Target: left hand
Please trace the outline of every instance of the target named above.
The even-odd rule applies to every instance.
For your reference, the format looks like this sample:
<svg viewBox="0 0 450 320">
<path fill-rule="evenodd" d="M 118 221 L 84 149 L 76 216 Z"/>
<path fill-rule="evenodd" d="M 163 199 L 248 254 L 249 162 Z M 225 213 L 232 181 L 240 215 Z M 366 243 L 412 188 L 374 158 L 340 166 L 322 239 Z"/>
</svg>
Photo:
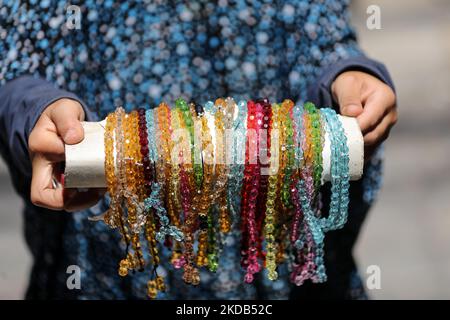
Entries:
<svg viewBox="0 0 450 320">
<path fill-rule="evenodd" d="M 358 71 L 347 71 L 339 75 L 332 84 L 331 88 L 334 99 L 338 102 L 341 114 L 347 116 L 356 117 L 364 137 L 365 153 L 366 160 L 370 158 L 375 149 L 388 137 L 391 128 L 397 121 L 396 96 L 392 89 L 379 79 L 369 74 Z"/>
</svg>

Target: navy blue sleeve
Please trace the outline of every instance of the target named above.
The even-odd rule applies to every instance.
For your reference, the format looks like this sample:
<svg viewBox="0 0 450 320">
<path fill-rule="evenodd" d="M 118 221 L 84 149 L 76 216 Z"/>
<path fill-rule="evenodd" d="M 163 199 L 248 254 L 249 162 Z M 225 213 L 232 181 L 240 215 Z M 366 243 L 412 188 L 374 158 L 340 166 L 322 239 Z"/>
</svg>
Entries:
<svg viewBox="0 0 450 320">
<path fill-rule="evenodd" d="M 337 110 L 339 109 L 337 103 L 332 97 L 331 88 L 332 82 L 342 73 L 346 71 L 361 71 L 373 75 L 388 85 L 395 91 L 394 85 L 389 73 L 384 65 L 379 62 L 366 57 L 367 56 L 357 56 L 351 58 L 345 59 L 332 64 L 324 69 L 318 78 L 316 82 L 309 86 L 308 91 L 308 100 L 319 106 L 331 106 Z"/>
<path fill-rule="evenodd" d="M 28 151 L 28 138 L 34 126 L 44 109 L 57 100 L 64 98 L 68 98 L 78 101 L 83 106 L 86 116 L 86 120 L 91 121 L 95 120 L 96 116 L 90 112 L 84 103 L 74 94 L 58 88 L 45 80 L 28 76 L 22 76 L 7 83 L 0 88 L 0 153 L 5 160 L 9 168 L 12 178 L 15 187 L 20 194 L 28 197 L 29 193 L 29 186 L 31 179 L 31 164 Z"/>
</svg>

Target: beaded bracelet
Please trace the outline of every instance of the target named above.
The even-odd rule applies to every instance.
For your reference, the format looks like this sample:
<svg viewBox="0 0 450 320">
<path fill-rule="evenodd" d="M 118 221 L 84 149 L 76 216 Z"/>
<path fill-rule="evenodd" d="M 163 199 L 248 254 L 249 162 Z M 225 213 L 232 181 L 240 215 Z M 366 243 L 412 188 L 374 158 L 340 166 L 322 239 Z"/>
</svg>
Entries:
<svg viewBox="0 0 450 320">
<path fill-rule="evenodd" d="M 245 137 L 247 113 L 247 105 L 246 101 L 242 100 L 237 103 L 238 112 L 235 121 L 234 119 L 233 130 L 233 136 L 231 149 L 230 172 L 230 181 L 228 187 L 228 197 L 230 205 L 229 209 L 233 217 L 233 222 L 237 222 L 241 204 L 241 197 L 239 196 L 244 176 L 245 150 Z"/>
<path fill-rule="evenodd" d="M 324 231 L 335 230 L 343 227 L 347 219 L 349 190 L 349 170 L 348 166 L 349 160 L 347 140 L 341 124 L 335 111 L 330 108 L 324 108 L 320 110 L 325 119 L 330 138 L 331 156 L 331 196 L 329 213 L 328 218 L 320 220 L 321 227 Z"/>
<path fill-rule="evenodd" d="M 253 171 L 253 165 L 251 162 L 255 163 L 254 154 L 256 148 L 255 125 L 255 104 L 251 101 L 247 101 L 247 110 L 246 126 L 247 130 L 245 140 L 246 142 L 245 149 L 244 175 L 242 184 L 241 207 L 241 264 L 243 268 L 247 268 L 248 264 L 247 247 L 248 249 L 248 230 L 247 226 L 248 220 L 248 204 L 251 186 Z"/>
<path fill-rule="evenodd" d="M 269 176 L 270 164 L 270 129 L 272 118 L 272 110 L 268 99 L 258 99 L 256 102 L 261 110 L 262 114 L 261 121 L 257 121 L 260 127 L 258 133 L 258 163 L 260 167 L 260 182 L 256 208 L 256 227 L 258 235 L 257 244 L 257 255 L 264 261 L 264 253 L 262 248 L 263 236 L 263 223 L 265 218 Z"/>
<path fill-rule="evenodd" d="M 296 168 L 295 176 L 297 181 L 300 176 L 303 163 L 302 137 L 303 125 L 303 114 L 304 110 L 302 105 L 297 105 L 291 109 L 291 116 L 293 120 L 294 139 L 295 143 L 294 147 L 295 149 L 295 170 Z M 293 187 L 291 190 L 291 197 L 295 199 L 294 202 L 295 211 L 294 218 L 292 222 L 291 233 L 291 244 L 294 246 L 299 237 L 302 214 L 301 206 L 298 200 L 297 191 L 297 187 L 294 181 Z"/>
<path fill-rule="evenodd" d="M 173 176 L 177 170 L 172 170 L 172 161 L 171 157 L 172 147 L 171 135 L 172 133 L 170 123 L 171 123 L 170 110 L 167 104 L 161 103 L 157 109 L 157 125 L 155 128 L 158 133 L 156 136 L 159 142 L 158 147 L 158 153 L 159 157 L 158 166 L 164 170 L 157 170 L 160 174 L 158 181 L 162 182 L 165 188 L 164 193 L 166 197 L 165 202 L 167 206 L 167 210 L 170 220 L 175 226 L 179 227 L 180 223 L 178 215 L 176 215 L 176 209 L 174 203 L 175 194 L 174 189 Z M 165 174 L 161 176 L 163 172 Z"/>
<path fill-rule="evenodd" d="M 227 215 L 228 215 L 225 219 L 229 221 L 226 231 L 227 234 L 231 229 L 231 225 L 235 222 L 237 214 L 233 211 L 233 203 L 235 198 L 233 193 L 237 182 L 235 175 L 234 177 L 236 167 L 235 166 L 236 162 L 235 157 L 235 143 L 234 139 L 236 123 L 234 118 L 236 109 L 238 108 L 233 98 L 228 97 L 225 99 L 224 116 L 225 138 L 225 161 L 227 177 L 227 187 L 225 191 L 225 196 L 227 208 Z M 239 117 L 239 110 L 238 115 Z"/>
<path fill-rule="evenodd" d="M 210 197 L 208 191 L 212 188 L 214 179 L 214 168 L 213 164 L 214 156 L 214 150 L 205 112 L 201 112 L 199 117 L 201 133 L 200 135 L 202 148 L 204 153 L 202 156 L 203 159 L 202 190 L 196 194 L 193 201 L 200 223 L 199 248 L 197 255 L 197 266 L 209 266 L 210 268 L 214 268 L 216 259 L 214 251 L 210 244 L 209 237 L 209 231 L 211 227 L 208 220 L 210 212 Z"/>
<path fill-rule="evenodd" d="M 278 248 L 276 252 L 276 263 L 280 264 L 284 261 L 285 255 L 285 240 L 289 223 L 290 213 L 285 210 L 286 208 L 282 202 L 281 191 L 283 187 L 284 178 L 286 171 L 287 160 L 286 143 L 287 134 L 284 129 L 285 125 L 286 117 L 285 113 L 287 109 L 285 102 L 285 107 L 283 108 L 282 104 L 278 104 L 279 114 L 279 151 L 279 160 L 277 184 L 277 195 L 275 203 L 275 207 L 277 210 L 277 227 L 274 234 Z"/>
<path fill-rule="evenodd" d="M 304 215 L 305 231 L 304 233 L 306 238 L 302 243 L 308 247 L 308 251 L 301 276 L 297 283 L 302 283 L 306 278 L 310 278 L 315 282 L 324 282 L 326 279 L 323 257 L 324 235 L 322 230 L 314 213 L 313 206 L 316 198 L 317 186 L 320 181 L 322 173 L 322 166 L 321 159 L 322 147 L 320 115 L 313 104 L 307 103 L 304 107 L 306 111 L 304 119 L 305 127 L 304 151 L 306 164 L 302 179 L 298 181 L 298 197 L 300 201 Z M 296 243 L 297 249 L 300 249 L 300 242 Z M 320 161 L 318 164 L 314 161 Z"/>
<path fill-rule="evenodd" d="M 220 161 L 216 168 L 215 177 L 221 177 L 216 180 L 215 195 L 210 196 L 208 200 L 204 197 L 199 197 L 203 213 L 199 215 L 199 220 L 201 224 L 201 232 L 199 235 L 199 251 L 197 256 L 197 260 L 200 266 L 207 266 L 210 271 L 215 272 L 218 267 L 218 246 L 215 227 L 212 223 L 212 208 L 207 204 L 209 199 L 210 203 L 215 203 L 218 198 L 220 199 L 219 204 L 221 212 L 222 226 L 222 232 L 227 232 L 223 225 L 225 216 L 226 219 L 226 198 L 224 192 L 224 187 L 226 183 L 227 176 L 220 170 L 224 170 L 224 165 L 220 166 Z M 208 194 L 213 182 L 212 177 L 213 166 L 210 164 L 205 164 L 205 178 L 203 182 L 202 194 Z M 219 158 L 223 153 L 223 135 L 220 129 L 216 133 L 215 153 Z M 214 114 L 214 123 L 217 124 L 216 129 L 221 126 L 221 122 L 222 110 L 218 111 L 208 106 L 205 108 L 210 115 Z M 211 138 L 209 135 L 205 143 L 207 144 L 211 142 Z M 205 130 L 207 126 L 205 118 L 203 127 Z M 209 158 L 213 157 L 210 153 Z"/>
<path fill-rule="evenodd" d="M 306 279 L 314 278 L 314 248 L 315 244 L 311 236 L 311 229 L 308 223 L 311 219 L 310 215 L 311 195 L 313 183 L 311 164 L 312 157 L 311 156 L 312 147 L 310 118 L 308 113 L 305 113 L 303 117 L 303 124 L 304 122 L 302 145 L 305 156 L 303 169 L 300 173 L 301 178 L 297 183 L 297 189 L 298 195 L 294 193 L 294 202 L 296 206 L 296 216 L 302 215 L 301 228 L 301 235 L 299 238 L 295 237 L 290 238 L 295 242 L 295 246 L 297 249 L 296 263 L 294 263 L 291 275 L 291 281 L 295 283 L 298 286 L 302 285 Z"/>
<path fill-rule="evenodd" d="M 156 182 L 153 181 L 154 162 L 150 160 L 150 151 L 148 135 L 148 127 L 146 119 L 146 111 L 143 109 L 138 109 L 138 123 L 140 150 L 142 162 L 142 167 L 139 172 L 143 175 L 143 188 L 138 189 L 140 190 L 139 200 L 144 206 L 144 212 L 149 213 L 145 218 L 146 239 L 148 243 L 150 253 L 153 259 L 153 272 L 155 275 L 155 279 L 150 279 L 147 284 L 147 294 L 152 299 L 156 298 L 158 291 L 165 291 L 165 286 L 163 278 L 158 276 L 156 269 L 160 262 L 159 254 L 156 241 L 161 241 L 161 233 L 171 233 L 165 229 L 173 230 L 167 227 L 168 221 L 164 220 L 166 211 L 162 209 L 159 200 L 159 189 Z M 153 215 L 153 209 L 156 210 L 161 226 L 160 231 L 156 232 L 156 227 L 155 218 Z"/>
<path fill-rule="evenodd" d="M 218 98 L 215 103 L 216 110 L 215 115 L 215 124 L 216 132 L 215 130 L 216 144 L 216 163 L 215 168 L 218 179 L 216 183 L 217 188 L 216 192 L 218 203 L 219 217 L 220 231 L 223 233 L 227 233 L 230 231 L 231 225 L 228 209 L 227 198 L 227 187 L 229 172 L 225 157 L 226 156 L 225 129 L 226 129 L 225 124 L 229 118 L 229 114 L 227 112 L 227 104 L 223 98 Z"/>
<path fill-rule="evenodd" d="M 244 280 L 247 284 L 253 282 L 254 274 L 260 271 L 260 264 L 258 260 L 258 233 L 256 219 L 257 202 L 261 178 L 261 170 L 257 156 L 258 152 L 258 142 L 260 138 L 259 133 L 263 126 L 263 110 L 262 105 L 254 102 L 251 100 L 247 102 L 252 111 L 249 110 L 251 124 L 247 128 L 254 128 L 256 132 L 255 137 L 250 137 L 248 146 L 251 147 L 252 143 L 256 145 L 255 151 L 256 151 L 255 160 L 256 158 L 255 164 L 250 164 L 251 182 L 247 196 L 247 211 L 246 215 L 247 219 L 248 247 L 247 258 L 248 263 L 246 273 Z M 250 151 L 250 157 L 253 152 Z M 254 161 L 251 158 L 250 161 Z"/>
<path fill-rule="evenodd" d="M 182 201 L 182 205 L 185 217 L 183 230 L 185 235 L 184 261 L 185 260 L 183 279 L 186 283 L 196 285 L 200 282 L 200 278 L 198 270 L 195 266 L 194 241 L 195 224 L 197 216 L 193 211 L 191 198 L 195 191 L 195 187 L 193 167 L 192 163 L 193 159 L 193 124 L 192 117 L 185 114 L 191 111 L 186 102 L 178 98 L 175 110 L 173 108 L 173 118 L 177 119 L 179 128 L 183 131 L 181 142 L 183 146 L 180 156 L 180 186 Z"/>
<path fill-rule="evenodd" d="M 197 255 L 195 259 L 195 262 L 198 267 L 203 267 L 207 265 L 207 245 L 208 237 L 207 232 L 208 228 L 207 223 L 207 217 L 206 213 L 199 214 L 198 207 L 201 198 L 202 190 L 202 186 L 204 181 L 203 176 L 202 151 L 202 122 L 201 118 L 203 113 L 203 109 L 191 102 L 188 106 L 193 117 L 194 129 L 194 171 L 195 181 L 197 189 L 192 200 L 192 207 L 193 213 L 197 216 L 199 233 L 198 234 L 198 246 Z"/>
<path fill-rule="evenodd" d="M 100 217 L 111 227 L 114 228 L 121 224 L 116 220 L 121 217 L 118 214 L 118 204 L 115 197 L 117 186 L 117 178 L 115 173 L 114 150 L 114 131 L 117 124 L 117 118 L 115 113 L 112 113 L 107 116 L 106 121 L 104 138 L 105 154 L 105 176 L 107 184 L 107 192 L 112 196 L 109 210 L 107 212 L 104 216 Z"/>
<path fill-rule="evenodd" d="M 160 241 L 165 240 L 164 243 L 168 249 L 172 247 L 171 239 L 170 236 L 174 236 L 180 230 L 176 226 L 178 216 L 170 215 L 164 207 L 165 197 L 167 194 L 167 185 L 166 180 L 169 176 L 168 167 L 165 165 L 161 165 L 166 157 L 165 154 L 169 154 L 167 140 L 164 139 L 168 136 L 161 137 L 162 130 L 159 130 L 158 119 L 161 115 L 158 111 L 162 110 L 157 108 L 155 109 L 148 109 L 145 116 L 146 118 L 149 153 L 150 163 L 154 171 L 154 183 L 152 184 L 150 196 L 144 201 L 144 205 L 146 205 L 147 210 L 153 208 L 158 216 L 162 215 L 167 216 L 167 228 L 163 227 L 161 220 L 166 221 L 166 219 L 159 218 L 161 225 L 160 230 L 156 234 Z M 177 241 L 175 244 L 173 259 L 178 259 L 181 254 L 179 248 L 179 244 Z M 157 195 L 153 190 L 160 190 Z M 173 225 L 168 226 L 172 220 Z M 157 171 L 157 167 L 163 168 Z"/>
<path fill-rule="evenodd" d="M 133 259 L 135 259 L 134 265 L 138 265 L 141 270 L 143 269 L 144 263 L 140 246 L 139 234 L 137 232 L 138 228 L 140 227 L 138 223 L 138 209 L 137 202 L 133 195 L 140 196 L 142 183 L 140 171 L 141 167 L 139 166 L 135 166 L 134 163 L 140 163 L 140 149 L 137 141 L 138 137 L 138 115 L 136 111 L 133 111 L 129 114 L 125 115 L 123 123 L 123 128 L 125 136 L 125 151 L 127 186 L 127 194 L 126 198 L 128 207 L 128 223 L 130 226 L 132 232 L 131 237 L 131 243 L 134 253 Z"/>
<path fill-rule="evenodd" d="M 162 102 L 155 110 L 156 119 L 155 128 L 155 138 L 157 142 L 157 147 L 158 161 L 155 165 L 161 169 L 156 170 L 157 176 L 157 181 L 160 183 L 168 216 L 170 221 L 175 227 L 180 228 L 181 224 L 175 206 L 175 201 L 174 182 L 172 178 L 176 170 L 172 170 L 172 160 L 171 156 L 172 150 L 172 142 L 171 137 L 172 133 L 171 124 L 171 114 L 169 106 Z M 177 241 L 173 244 L 171 262 L 176 268 L 180 268 L 184 263 L 181 246 Z M 166 244 L 169 248 L 172 247 L 171 239 L 167 239 Z"/>
<path fill-rule="evenodd" d="M 226 193 L 226 188 L 228 181 L 227 168 L 225 164 L 225 140 L 224 131 L 225 103 L 223 99 L 219 98 L 214 104 L 210 101 L 205 104 L 205 112 L 210 118 L 215 127 L 214 144 L 214 176 L 215 180 L 212 186 L 215 191 L 210 197 L 211 206 L 210 206 L 207 220 L 208 224 L 208 243 L 207 250 L 208 256 L 207 260 L 208 264 L 208 269 L 212 272 L 216 272 L 219 266 L 219 257 L 223 240 L 220 235 L 228 232 L 230 227 L 230 223 L 227 210 Z M 219 228 L 215 227 L 218 223 Z M 216 234 L 220 231 L 219 235 Z"/>
<path fill-rule="evenodd" d="M 180 108 L 173 108 L 171 115 L 171 124 L 173 132 L 181 132 L 180 141 L 177 142 L 181 146 L 180 150 L 175 148 L 172 157 L 172 167 L 175 173 L 174 180 L 178 181 L 172 185 L 176 186 L 179 185 L 180 202 L 183 215 L 182 219 L 184 222 L 182 229 L 184 234 L 184 248 L 183 257 L 184 262 L 183 266 L 184 270 L 183 275 L 183 280 L 188 284 L 197 285 L 200 281 L 199 273 L 194 263 L 194 225 L 195 219 L 194 214 L 191 210 L 191 191 L 189 185 L 189 174 L 186 169 L 186 163 L 184 160 L 186 158 L 186 149 L 185 147 L 187 142 L 183 133 L 186 131 Z"/>
<path fill-rule="evenodd" d="M 219 263 L 218 259 L 221 255 L 222 251 L 226 244 L 227 234 L 231 231 L 233 222 L 236 222 L 232 215 L 231 206 L 231 202 L 233 202 L 233 196 L 229 197 L 229 193 L 235 182 L 232 173 L 232 166 L 230 163 L 231 158 L 234 157 L 231 144 L 233 143 L 234 117 L 237 106 L 232 98 L 228 97 L 224 99 L 220 98 L 216 100 L 216 108 L 222 114 L 215 113 L 215 129 L 220 128 L 222 136 L 221 140 L 223 147 L 218 149 L 223 152 L 219 159 L 223 160 L 223 165 L 218 160 L 216 166 L 217 185 L 220 191 L 216 193 L 217 199 L 215 202 L 217 202 L 218 217 L 219 231 L 217 235 L 216 243 L 214 249 L 216 250 L 214 258 L 216 262 L 209 266 L 210 270 L 217 270 Z"/>
<path fill-rule="evenodd" d="M 175 143 L 179 148 L 174 148 L 172 156 L 178 158 L 177 162 L 172 164 L 178 167 L 179 179 L 180 187 L 181 205 L 183 212 L 185 225 L 187 222 L 187 218 L 191 211 L 191 196 L 193 192 L 193 172 L 191 158 L 190 135 L 182 114 L 188 106 L 183 100 L 178 99 L 179 104 L 172 111 L 172 128 L 178 139 Z"/>
<path fill-rule="evenodd" d="M 126 175 L 126 165 L 124 159 L 124 135 L 123 124 L 125 116 L 125 112 L 123 108 L 119 107 L 116 111 L 115 145 L 116 157 L 117 183 L 117 188 L 116 193 L 112 197 L 112 201 L 114 201 L 118 209 L 120 228 L 121 232 L 124 236 L 126 244 L 126 251 L 127 255 L 126 258 L 122 259 L 119 264 L 119 276 L 126 276 L 129 270 L 134 268 L 134 260 L 129 252 L 129 246 L 131 239 L 128 229 L 126 225 L 126 220 L 123 214 L 122 204 L 124 200 L 124 196 L 127 184 Z"/>
<path fill-rule="evenodd" d="M 169 219 L 161 197 L 162 191 L 162 186 L 160 182 L 157 182 L 155 176 L 155 181 L 150 181 L 150 193 L 144 201 L 144 204 L 147 210 L 154 209 L 158 218 L 160 226 L 159 230 L 156 234 L 156 241 L 163 242 L 167 236 L 172 236 L 175 240 L 179 242 L 183 240 L 183 234 L 175 225 L 170 225 L 170 221 Z M 149 169 L 155 170 L 155 166 L 158 159 L 157 147 L 156 146 L 155 132 L 154 109 L 149 109 L 145 111 L 145 120 L 147 131 L 147 135 L 142 135 L 147 138 L 149 165 Z"/>
<path fill-rule="evenodd" d="M 275 242 L 275 238 L 274 234 L 276 219 L 276 199 L 278 195 L 278 170 L 280 158 L 280 146 L 279 142 L 280 126 L 280 104 L 272 104 L 272 120 L 270 124 L 271 137 L 270 152 L 270 174 L 268 184 L 268 189 L 266 205 L 265 227 L 264 232 L 265 232 L 266 250 L 266 267 L 268 271 L 268 279 L 273 281 L 277 279 L 278 275 L 276 271 L 277 266 L 276 261 L 277 248 Z"/>
<path fill-rule="evenodd" d="M 187 213 L 183 209 L 182 204 L 180 182 L 180 155 L 175 148 L 175 144 L 172 138 L 177 131 L 180 127 L 180 122 L 178 116 L 178 112 L 175 108 L 171 110 L 167 105 L 168 123 L 169 126 L 168 131 L 170 134 L 168 138 L 168 143 L 170 152 L 168 156 L 168 160 L 171 164 L 171 174 L 169 184 L 169 193 L 170 197 L 169 199 L 172 204 L 173 212 L 182 212 L 182 216 L 177 218 L 181 221 L 183 221 L 185 217 L 183 216 Z"/>
<path fill-rule="evenodd" d="M 281 106 L 283 110 L 284 117 L 283 126 L 285 141 L 282 160 L 285 164 L 284 169 L 284 174 L 282 182 L 281 193 L 282 204 L 286 212 L 292 209 L 291 192 L 290 193 L 292 182 L 291 178 L 294 168 L 294 161 L 295 153 L 293 131 L 293 126 L 291 117 L 292 109 L 294 105 L 291 100 L 284 100 Z"/>
</svg>

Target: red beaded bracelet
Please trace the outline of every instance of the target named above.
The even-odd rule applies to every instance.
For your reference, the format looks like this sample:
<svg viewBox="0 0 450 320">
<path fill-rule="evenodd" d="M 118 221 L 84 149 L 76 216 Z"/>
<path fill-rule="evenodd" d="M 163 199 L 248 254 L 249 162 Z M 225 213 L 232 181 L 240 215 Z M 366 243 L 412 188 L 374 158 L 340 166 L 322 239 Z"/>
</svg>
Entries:
<svg viewBox="0 0 450 320">
<path fill-rule="evenodd" d="M 143 166 L 144 188 L 146 197 L 150 196 L 151 190 L 151 186 L 153 179 L 153 175 L 152 164 L 149 158 L 149 154 L 148 137 L 145 112 L 145 109 L 141 108 L 138 111 L 138 123 L 139 137 L 141 157 L 141 161 Z"/>
<path fill-rule="evenodd" d="M 258 233 L 256 221 L 257 200 L 259 192 L 261 175 L 261 169 L 258 160 L 258 143 L 260 130 L 263 126 L 263 109 L 261 105 L 250 100 L 248 104 L 250 107 L 250 128 L 254 130 L 255 133 L 251 137 L 251 132 L 247 131 L 250 135 L 248 140 L 250 149 L 249 154 L 251 158 L 254 153 L 254 158 L 249 159 L 249 166 L 250 170 L 246 173 L 250 173 L 251 177 L 250 176 L 247 196 L 246 217 L 248 243 L 247 256 L 247 271 L 245 277 L 245 282 L 249 283 L 253 282 L 254 274 L 260 271 L 260 265 L 258 259 Z"/>
<path fill-rule="evenodd" d="M 257 105 L 263 110 L 263 116 L 261 126 L 258 135 L 259 138 L 258 159 L 261 170 L 261 174 L 260 185 L 257 203 L 256 221 L 258 234 L 259 234 L 258 243 L 258 255 L 260 258 L 264 258 L 262 249 L 263 235 L 262 228 L 265 217 L 267 195 L 268 189 L 268 183 L 270 164 L 270 132 L 272 113 L 272 109 L 268 99 L 265 98 L 256 100 Z"/>
</svg>

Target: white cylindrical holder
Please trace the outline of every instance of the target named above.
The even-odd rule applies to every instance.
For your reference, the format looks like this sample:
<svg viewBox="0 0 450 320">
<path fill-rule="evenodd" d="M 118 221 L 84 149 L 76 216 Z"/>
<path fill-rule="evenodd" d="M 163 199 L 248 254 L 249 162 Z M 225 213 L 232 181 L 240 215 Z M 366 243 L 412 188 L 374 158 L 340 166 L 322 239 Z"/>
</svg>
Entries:
<svg viewBox="0 0 450 320">
<path fill-rule="evenodd" d="M 104 150 L 104 142 L 105 120 L 98 122 L 83 122 L 84 134 L 84 140 L 76 145 L 65 145 L 65 163 L 64 184 L 65 188 L 105 188 L 106 184 L 104 164 L 105 157 Z M 347 138 L 347 142 L 349 150 L 349 172 L 351 180 L 357 180 L 361 178 L 363 172 L 364 154 L 363 139 L 361 131 L 355 118 L 339 116 L 341 122 Z M 327 132 L 325 135 L 323 153 L 323 170 L 322 181 L 330 181 L 331 157 L 330 140 Z"/>
</svg>

